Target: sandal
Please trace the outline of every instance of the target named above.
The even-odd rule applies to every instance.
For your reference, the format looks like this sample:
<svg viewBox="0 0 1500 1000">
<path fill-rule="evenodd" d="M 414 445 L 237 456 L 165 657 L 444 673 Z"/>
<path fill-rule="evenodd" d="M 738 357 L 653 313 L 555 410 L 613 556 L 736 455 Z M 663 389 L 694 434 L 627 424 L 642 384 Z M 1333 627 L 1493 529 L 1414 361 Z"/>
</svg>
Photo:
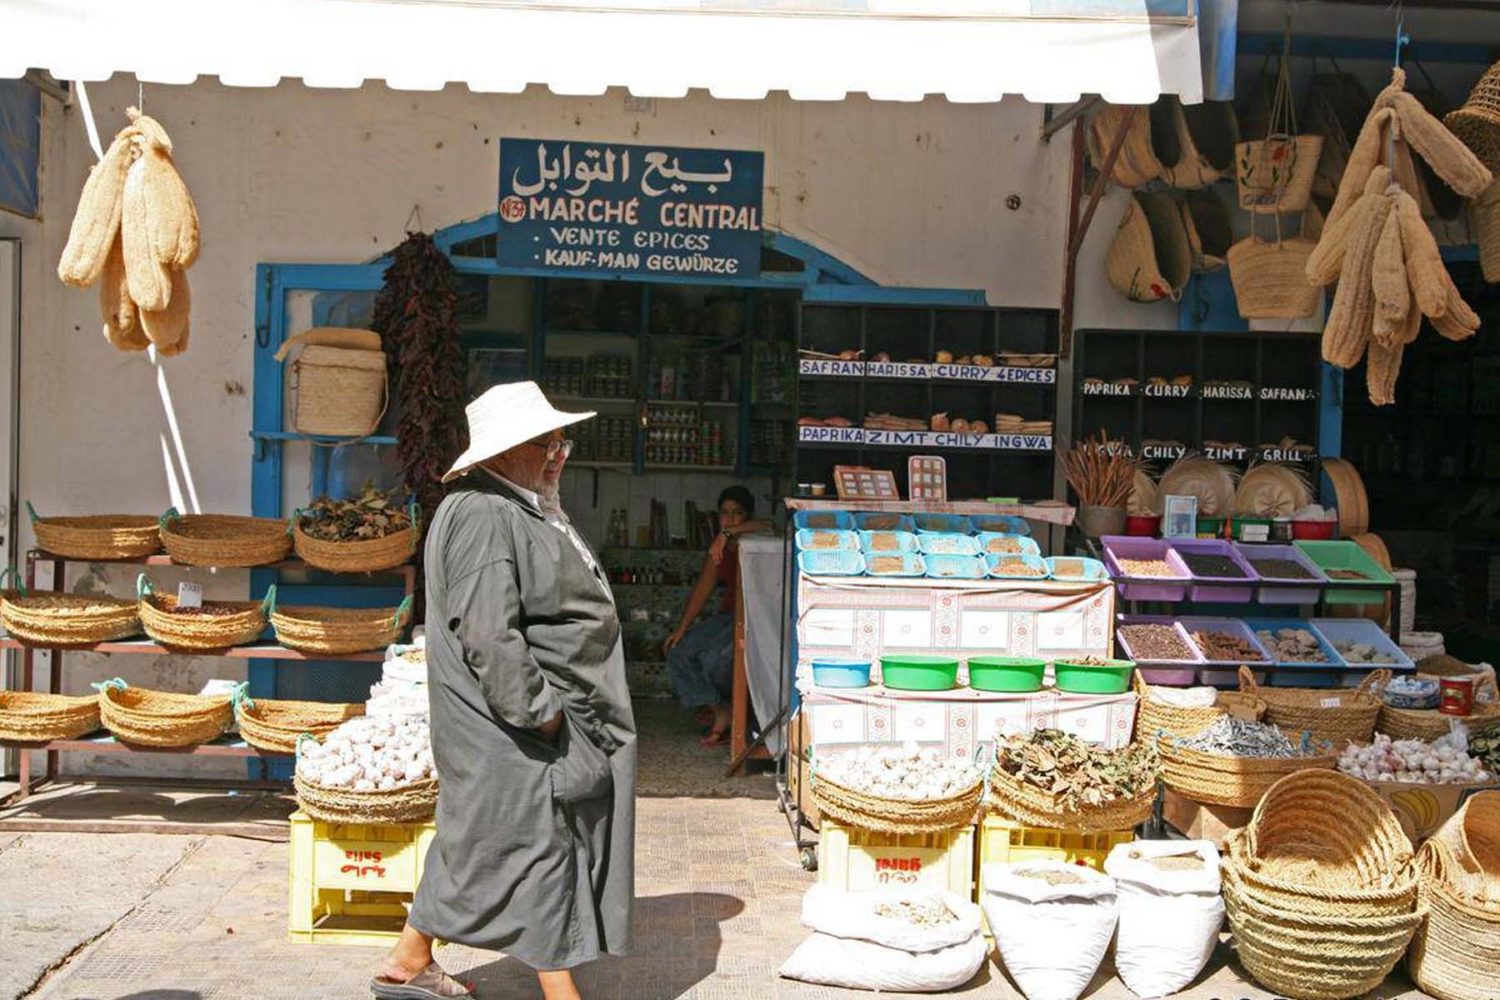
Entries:
<svg viewBox="0 0 1500 1000">
<path fill-rule="evenodd" d="M 699 741 L 700 748 L 708 749 L 726 746 L 730 744 L 730 734 L 728 730 L 710 732 Z"/>
<path fill-rule="evenodd" d="M 438 1000 L 472 996 L 474 992 L 473 984 L 462 982 L 448 975 L 434 962 L 406 981 L 397 981 L 384 976 L 377 976 L 371 981 L 370 988 L 375 997 L 385 1000 Z"/>
</svg>

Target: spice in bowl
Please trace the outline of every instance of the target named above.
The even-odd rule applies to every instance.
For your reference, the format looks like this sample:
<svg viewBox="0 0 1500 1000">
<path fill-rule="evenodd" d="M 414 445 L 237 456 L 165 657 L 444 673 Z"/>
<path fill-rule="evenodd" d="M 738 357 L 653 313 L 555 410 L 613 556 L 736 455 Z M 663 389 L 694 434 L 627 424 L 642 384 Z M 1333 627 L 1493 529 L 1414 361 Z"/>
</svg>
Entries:
<svg viewBox="0 0 1500 1000">
<path fill-rule="evenodd" d="M 1132 657 L 1138 661 L 1173 660 L 1195 660 L 1194 654 L 1174 627 L 1164 624 L 1134 624 L 1121 626 L 1119 632 L 1128 644 Z"/>
<path fill-rule="evenodd" d="M 1203 629 L 1190 632 L 1193 641 L 1202 652 L 1206 659 L 1216 662 L 1227 661 L 1237 662 L 1254 661 L 1261 661 L 1265 658 L 1246 637 L 1229 632 L 1215 631 Z"/>
<path fill-rule="evenodd" d="M 1245 574 L 1242 568 L 1232 559 L 1226 556 L 1179 552 L 1179 554 L 1194 576 L 1202 578 L 1244 578 Z"/>
<path fill-rule="evenodd" d="M 1305 629 L 1282 628 L 1275 630 L 1261 630 L 1257 632 L 1257 637 L 1278 662 L 1306 662 L 1327 663 L 1328 659 L 1313 633 Z"/>
<path fill-rule="evenodd" d="M 1160 577 L 1175 578 L 1180 576 L 1177 570 L 1164 559 L 1141 559 L 1119 558 L 1116 562 L 1122 573 L 1128 577 Z"/>
<path fill-rule="evenodd" d="M 997 561 L 994 569 L 994 573 L 1011 576 L 1043 577 L 1048 573 L 1045 567 L 1028 563 L 1022 559 L 1002 559 Z"/>
<path fill-rule="evenodd" d="M 1380 650 L 1374 645 L 1356 642 L 1352 640 L 1339 640 L 1333 642 L 1333 646 L 1340 654 L 1346 662 L 1353 664 L 1379 664 L 1388 665 L 1396 662 L 1394 658 Z"/>
<path fill-rule="evenodd" d="M 1298 561 L 1290 559 L 1269 558 L 1250 560 L 1252 566 L 1261 577 L 1270 579 L 1293 580 L 1312 580 L 1317 578 Z"/>
<path fill-rule="evenodd" d="M 1019 538 L 1007 537 L 996 537 L 986 540 L 986 553 L 1000 553 L 1017 554 L 1023 552 L 1023 546 Z"/>
</svg>

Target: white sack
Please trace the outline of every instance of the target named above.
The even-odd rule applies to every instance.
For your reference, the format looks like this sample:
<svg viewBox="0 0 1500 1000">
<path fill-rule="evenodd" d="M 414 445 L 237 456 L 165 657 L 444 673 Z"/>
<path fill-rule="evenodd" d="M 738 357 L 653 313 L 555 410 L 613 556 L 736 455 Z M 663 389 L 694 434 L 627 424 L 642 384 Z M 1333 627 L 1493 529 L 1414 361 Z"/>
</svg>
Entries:
<svg viewBox="0 0 1500 1000">
<path fill-rule="evenodd" d="M 987 946 L 983 934 L 976 934 L 966 942 L 939 950 L 919 953 L 890 948 L 867 941 L 841 938 L 815 932 L 796 949 L 780 969 L 781 977 L 834 987 L 899 992 L 942 992 L 962 987 L 977 974 L 987 955 Z"/>
<path fill-rule="evenodd" d="M 1112 878 L 1087 868 L 1055 860 L 984 865 L 982 905 L 1001 957 L 1012 979 L 1028 1000 L 1076 1000 L 1088 986 L 1108 950 L 1117 922 L 1116 884 Z M 1072 884 L 1049 885 L 1045 880 L 1014 875 L 1017 870 L 1068 873 L 1083 881 Z"/>
<path fill-rule="evenodd" d="M 1120 977 L 1133 992 L 1143 998 L 1165 997 L 1181 991 L 1191 984 L 1207 962 L 1217 943 L 1225 909 L 1220 893 L 1220 860 L 1216 845 L 1206 841 L 1141 841 L 1116 845 L 1105 862 L 1105 871 L 1117 882 L 1119 913 L 1115 965 Z M 1198 870 L 1161 870 L 1150 859 L 1193 856 L 1205 862 Z"/>
<path fill-rule="evenodd" d="M 819 883 L 804 894 L 801 921 L 803 925 L 817 932 L 836 937 L 861 940 L 909 952 L 928 952 L 965 943 L 982 932 L 981 914 L 978 906 L 950 892 L 932 889 L 850 891 Z M 943 905 L 958 918 L 950 923 L 920 928 L 907 921 L 878 915 L 876 911 L 881 904 L 903 901 L 923 905 Z"/>
</svg>

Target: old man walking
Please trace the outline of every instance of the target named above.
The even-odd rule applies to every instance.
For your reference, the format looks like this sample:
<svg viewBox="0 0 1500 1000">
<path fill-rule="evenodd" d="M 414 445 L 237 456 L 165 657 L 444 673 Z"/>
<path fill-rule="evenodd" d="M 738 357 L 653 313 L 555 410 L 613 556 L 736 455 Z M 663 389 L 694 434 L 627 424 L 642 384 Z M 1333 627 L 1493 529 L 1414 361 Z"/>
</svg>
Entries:
<svg viewBox="0 0 1500 1000">
<path fill-rule="evenodd" d="M 406 928 L 370 986 L 377 997 L 399 1000 L 468 996 L 472 989 L 447 975 L 432 959 L 433 938 L 503 952 L 537 970 L 546 1000 L 579 998 L 570 969 L 601 956 L 628 950 L 632 917 L 636 732 L 625 676 L 619 623 L 609 587 L 590 548 L 572 528 L 558 501 L 559 479 L 572 446 L 562 429 L 595 415 L 556 411 L 532 381 L 495 386 L 467 407 L 470 445 L 444 479 L 468 478 L 437 510 L 426 539 L 426 622 L 433 750 L 440 781 L 436 835 Z"/>
</svg>

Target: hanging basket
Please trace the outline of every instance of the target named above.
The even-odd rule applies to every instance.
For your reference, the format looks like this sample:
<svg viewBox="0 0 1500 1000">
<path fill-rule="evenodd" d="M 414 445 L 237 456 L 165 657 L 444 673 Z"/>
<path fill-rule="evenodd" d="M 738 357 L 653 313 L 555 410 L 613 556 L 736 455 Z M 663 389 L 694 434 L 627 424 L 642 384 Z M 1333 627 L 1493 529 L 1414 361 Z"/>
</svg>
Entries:
<svg viewBox="0 0 1500 1000">
<path fill-rule="evenodd" d="M 1322 289 L 1308 282 L 1305 271 L 1307 261 L 1316 245 L 1314 241 L 1300 236 L 1278 241 L 1263 241 L 1252 235 L 1234 244 L 1228 251 L 1227 261 L 1239 313 L 1244 319 L 1298 319 L 1315 315 L 1322 300 Z"/>
<path fill-rule="evenodd" d="M 163 692 L 127 686 L 124 681 L 117 679 L 98 684 L 101 723 L 120 741 L 141 746 L 178 748 L 196 746 L 218 738 L 229 729 L 232 721 L 231 699 L 228 695 L 211 697 Z"/>
<path fill-rule="evenodd" d="M 1087 134 L 1087 146 L 1095 170 L 1101 169 L 1105 158 L 1123 121 L 1128 121 L 1128 131 L 1111 171 L 1111 179 L 1119 186 L 1130 189 L 1140 187 L 1161 175 L 1163 166 L 1153 147 L 1150 113 L 1147 107 L 1107 104 L 1092 116 Z"/>
<path fill-rule="evenodd" d="M 327 823 L 373 825 L 420 823 L 430 820 L 434 816 L 438 795 L 438 779 L 429 779 L 388 791 L 356 792 L 348 789 L 324 787 L 294 775 L 296 799 L 302 811 L 314 819 Z"/>
<path fill-rule="evenodd" d="M 160 518 L 160 535 L 162 543 L 174 562 L 189 565 L 221 567 L 253 567 L 273 564 L 286 559 L 291 547 L 286 523 L 275 519 L 228 515 L 182 515 L 173 508 Z"/>
<path fill-rule="evenodd" d="M 0 590 L 0 621 L 8 635 L 24 643 L 45 648 L 80 646 L 127 638 L 139 634 L 141 627 L 135 603 L 112 598 L 49 592 L 28 592 L 18 585 L 18 589 Z M 14 568 L 7 568 L 0 576 L 0 581 L 16 574 Z"/>
<path fill-rule="evenodd" d="M 267 619 L 267 608 L 274 599 L 274 584 L 265 601 L 203 601 L 200 608 L 181 608 L 175 595 L 157 593 L 144 573 L 137 580 L 140 619 L 147 634 L 162 645 L 171 649 L 197 652 L 222 650 L 255 642 L 265 630 Z"/>
<path fill-rule="evenodd" d="M 0 740 L 27 743 L 39 743 L 76 738 L 100 729 L 100 710 L 97 696 L 74 697 L 27 691 L 0 691 Z"/>
<path fill-rule="evenodd" d="M 294 547 L 298 557 L 310 566 L 332 572 L 355 573 L 387 570 L 406 564 L 415 553 L 420 535 L 419 509 L 413 500 L 409 508 L 410 526 L 379 538 L 355 541 L 328 541 L 315 538 L 304 529 L 305 515 L 299 511 L 293 518 Z"/>
<path fill-rule="evenodd" d="M 823 814 L 859 829 L 896 834 L 936 833 L 973 824 L 984 791 L 984 781 L 978 778 L 970 789 L 949 798 L 912 801 L 892 799 L 871 795 L 833 783 L 815 773 L 811 783 L 813 797 Z"/>
<path fill-rule="evenodd" d="M 1106 273 L 1111 286 L 1134 302 L 1153 302 L 1168 299 L 1177 301 L 1191 273 L 1192 255 L 1180 209 L 1168 194 L 1160 192 L 1137 193 L 1133 195 L 1106 256 Z"/>
<path fill-rule="evenodd" d="M 1500 62 L 1489 68 L 1474 86 L 1463 106 L 1444 117 L 1444 123 L 1480 160 L 1493 173 L 1500 175 Z"/>
<path fill-rule="evenodd" d="M 1264 139 L 1238 143 L 1236 147 L 1236 188 L 1240 209 L 1259 214 L 1301 212 L 1308 203 L 1323 141 L 1322 137 L 1314 135 L 1277 135 Z"/>
<path fill-rule="evenodd" d="M 240 734 L 248 744 L 266 752 L 294 754 L 300 736 L 306 735 L 320 739 L 349 719 L 365 715 L 365 705 L 357 703 L 329 703 L 285 700 L 251 699 L 242 695 L 234 700 L 234 712 Z"/>
<path fill-rule="evenodd" d="M 305 606 L 272 607 L 270 619 L 278 641 L 288 648 L 316 654 L 341 655 L 379 649 L 399 641 L 411 614 L 411 597 L 406 597 L 400 606 L 393 608 L 357 609 Z"/>
<path fill-rule="evenodd" d="M 1185 107 L 1175 95 L 1163 95 L 1159 102 L 1174 131 L 1180 155 L 1174 165 L 1164 167 L 1161 176 L 1172 187 L 1184 190 L 1200 189 L 1212 184 L 1231 168 L 1234 162 L 1234 146 L 1238 139 L 1238 129 L 1232 102 L 1204 102 L 1191 108 Z"/>
<path fill-rule="evenodd" d="M 274 358 L 283 363 L 294 347 L 301 347 L 292 367 L 295 403 L 291 422 L 298 432 L 311 435 L 365 437 L 377 431 L 388 402 L 387 361 L 378 332 L 357 329 L 323 327 L 310 329 L 287 340 L 278 350 Z"/>
<path fill-rule="evenodd" d="M 1371 743 L 1382 704 L 1376 691 L 1390 679 L 1390 671 L 1374 670 L 1355 688 L 1316 689 L 1300 688 L 1260 687 L 1248 667 L 1240 666 L 1239 671 L 1240 691 L 1260 696 L 1267 705 L 1264 721 L 1276 725 L 1289 734 L 1309 733 L 1314 740 L 1332 743 L 1335 751 L 1340 751 L 1348 743 Z"/>
<path fill-rule="evenodd" d="M 26 507 L 31 519 L 38 546 L 48 554 L 79 560 L 121 560 L 141 558 L 161 551 L 158 519 L 152 516 L 130 515 L 96 515 L 57 517 L 39 517 L 28 500 Z"/>
</svg>

